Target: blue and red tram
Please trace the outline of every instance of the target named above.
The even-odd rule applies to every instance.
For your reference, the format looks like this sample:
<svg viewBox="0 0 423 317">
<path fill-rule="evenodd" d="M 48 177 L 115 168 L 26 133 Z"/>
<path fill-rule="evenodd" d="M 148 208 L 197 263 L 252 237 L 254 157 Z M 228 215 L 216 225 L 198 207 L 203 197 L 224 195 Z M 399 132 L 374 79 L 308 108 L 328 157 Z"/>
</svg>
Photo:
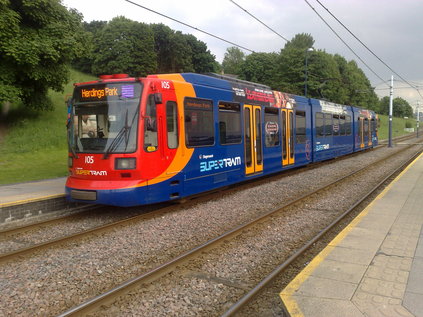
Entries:
<svg viewBox="0 0 423 317">
<path fill-rule="evenodd" d="M 123 206 L 132 206 L 178 199 L 313 162 L 325 160 L 370 148 L 377 145 L 377 117 L 373 111 L 287 94 L 272 90 L 266 86 L 233 79 L 225 76 L 184 73 L 180 74 L 152 75 L 145 78 L 130 78 L 123 74 L 103 76 L 97 81 L 75 84 L 74 94 L 69 104 L 68 132 L 69 154 L 68 162 L 69 174 L 66 185 L 66 196 L 71 201 Z"/>
</svg>

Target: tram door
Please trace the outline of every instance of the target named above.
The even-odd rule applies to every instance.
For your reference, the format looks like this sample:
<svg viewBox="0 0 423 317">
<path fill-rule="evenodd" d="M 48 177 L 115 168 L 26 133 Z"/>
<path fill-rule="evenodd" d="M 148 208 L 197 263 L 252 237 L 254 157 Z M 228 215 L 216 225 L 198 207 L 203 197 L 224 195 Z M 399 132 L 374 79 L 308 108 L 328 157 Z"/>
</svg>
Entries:
<svg viewBox="0 0 423 317">
<path fill-rule="evenodd" d="M 282 151 L 282 162 L 283 166 L 294 164 L 295 160 L 294 154 L 294 114 L 293 110 L 283 109 L 282 112 L 282 138 L 283 142 Z"/>
<path fill-rule="evenodd" d="M 359 117 L 359 136 L 360 144 L 360 148 L 364 148 L 364 119 L 363 117 Z"/>
<path fill-rule="evenodd" d="M 365 125 L 367 128 L 366 135 L 367 133 L 367 145 L 370 146 L 372 145 L 372 124 L 373 122 L 367 118 L 364 120 L 366 120 Z"/>
<path fill-rule="evenodd" d="M 244 105 L 244 135 L 245 157 L 246 175 L 263 171 L 263 162 L 262 141 L 262 137 L 261 128 L 262 124 L 261 113 L 261 106 Z"/>
</svg>

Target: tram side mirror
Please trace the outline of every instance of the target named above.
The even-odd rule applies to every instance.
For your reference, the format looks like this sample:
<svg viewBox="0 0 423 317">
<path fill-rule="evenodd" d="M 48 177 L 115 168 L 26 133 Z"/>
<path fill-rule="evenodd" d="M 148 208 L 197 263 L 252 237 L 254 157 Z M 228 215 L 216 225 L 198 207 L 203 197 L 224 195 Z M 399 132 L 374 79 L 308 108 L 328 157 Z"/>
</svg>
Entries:
<svg viewBox="0 0 423 317">
<path fill-rule="evenodd" d="M 67 94 L 65 97 L 65 103 L 66 107 L 70 107 L 72 102 L 72 95 Z"/>
<path fill-rule="evenodd" d="M 155 93 L 154 96 L 154 100 L 156 104 L 162 104 L 162 94 L 160 93 Z"/>
<path fill-rule="evenodd" d="M 69 129 L 71 122 L 71 115 L 70 110 L 71 112 L 72 99 L 70 96 L 66 101 L 65 99 L 65 104 L 68 110 L 66 125 L 67 128 Z"/>
</svg>

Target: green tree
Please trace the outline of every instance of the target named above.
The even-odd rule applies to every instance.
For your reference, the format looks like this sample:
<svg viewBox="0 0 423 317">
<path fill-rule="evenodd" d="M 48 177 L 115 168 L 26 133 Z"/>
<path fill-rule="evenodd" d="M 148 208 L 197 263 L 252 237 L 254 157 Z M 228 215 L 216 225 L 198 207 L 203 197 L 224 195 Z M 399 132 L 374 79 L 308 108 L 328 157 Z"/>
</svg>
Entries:
<svg viewBox="0 0 423 317">
<path fill-rule="evenodd" d="M 120 72 L 126 72 L 132 74 L 188 72 L 196 71 L 200 73 L 213 72 L 217 71 L 219 66 L 215 60 L 215 56 L 210 53 L 205 43 L 198 40 L 192 35 L 174 31 L 163 24 L 154 24 L 146 25 L 120 17 L 110 22 L 100 21 L 93 21 L 89 23 L 84 23 L 85 35 L 89 44 L 81 57 L 73 61 L 74 67 L 82 71 L 94 74 L 117 72 L 120 67 Z M 143 59 L 148 62 L 143 64 L 138 53 L 134 51 L 141 47 L 143 54 Z M 153 34 L 154 47 L 151 47 L 151 34 Z M 113 62 L 114 59 L 120 64 L 120 66 Z M 151 62 L 153 55 L 155 60 Z"/>
<path fill-rule="evenodd" d="M 188 43 L 186 36 L 180 31 L 176 31 L 171 37 L 171 41 L 170 43 L 172 51 L 171 58 L 171 72 L 190 72 L 194 71 L 194 67 L 192 61 L 192 57 L 193 53 L 191 47 Z"/>
<path fill-rule="evenodd" d="M 74 10 L 68 11 L 59 0 L 0 0 L 0 103 L 22 101 L 25 106 L 34 109 L 51 109 L 51 104 L 46 92 L 50 88 L 56 91 L 61 91 L 69 76 L 68 66 L 73 58 L 82 53 L 85 42 L 81 32 L 81 15 Z"/>
<path fill-rule="evenodd" d="M 224 73 L 229 74 L 237 75 L 241 75 L 241 68 L 243 63 L 245 59 L 245 54 L 237 47 L 229 47 L 225 53 L 224 58 L 222 64 L 222 66 Z"/>
<path fill-rule="evenodd" d="M 307 70 L 308 74 L 307 79 L 307 87 L 311 90 L 311 94 L 308 93 L 308 96 L 318 96 L 318 91 L 320 84 L 318 80 L 318 75 L 316 69 L 317 65 L 317 56 L 316 52 L 310 52 L 307 50 L 314 45 L 314 40 L 310 34 L 296 34 L 292 40 L 286 43 L 278 56 L 275 68 L 275 79 L 274 88 L 286 92 L 300 95 L 304 95 L 305 77 L 305 61 L 308 60 L 308 66 Z"/>
<path fill-rule="evenodd" d="M 191 49 L 192 55 L 192 64 L 195 72 L 198 73 L 217 72 L 218 66 L 214 55 L 208 50 L 207 45 L 203 42 L 199 40 L 194 36 L 186 33 L 185 37 L 187 42 Z"/>
<path fill-rule="evenodd" d="M 152 30 L 148 25 L 130 20 L 124 17 L 116 17 L 107 24 L 98 34 L 94 41 L 94 58 L 92 68 L 94 75 L 116 73 L 127 73 L 132 76 L 144 76 L 156 70 L 156 55 L 154 49 L 154 38 Z"/>
<path fill-rule="evenodd" d="M 93 74 L 92 67 L 93 62 L 94 58 L 94 39 L 96 39 L 104 27 L 107 26 L 107 21 L 93 21 L 89 22 L 84 22 L 83 27 L 85 32 L 83 35 L 85 39 L 86 44 L 82 53 L 79 57 L 75 58 L 72 62 L 72 66 L 76 69 L 82 72 L 86 73 Z"/>
<path fill-rule="evenodd" d="M 154 24 L 150 26 L 153 30 L 155 43 L 154 47 L 157 57 L 157 72 L 160 73 L 187 72 L 194 71 L 194 66 L 192 60 L 193 53 L 192 48 L 189 44 L 189 39 L 183 34 L 180 31 L 176 32 L 163 24 Z"/>
<path fill-rule="evenodd" d="M 323 51 L 318 50 L 310 53 L 310 61 L 308 65 L 309 96 L 329 100 L 338 103 L 345 103 L 346 97 L 346 92 L 342 84 L 342 78 L 337 64 L 333 56 Z"/>
<path fill-rule="evenodd" d="M 339 103 L 344 103 L 346 99 L 346 91 L 341 82 L 342 77 L 335 59 L 332 55 L 322 50 L 317 50 L 312 48 L 315 42 L 311 34 L 296 34 L 291 41 L 287 42 L 285 46 L 281 51 L 279 62 L 279 68 L 276 76 L 279 80 L 282 90 L 301 95 L 305 95 L 305 87 L 307 84 L 307 96 L 317 98 L 324 99 Z"/>
<path fill-rule="evenodd" d="M 296 49 L 300 50 L 304 52 L 308 49 L 313 47 L 315 42 L 315 41 L 311 35 L 312 34 L 301 33 L 300 34 L 296 34 L 293 38 L 293 39 L 286 43 L 284 49 Z"/>
<path fill-rule="evenodd" d="M 301 95 L 305 95 L 306 71 L 306 63 L 307 65 L 307 96 L 316 98 L 325 99 L 333 102 L 358 106 L 376 110 L 378 103 L 378 98 L 364 73 L 357 65 L 354 61 L 347 62 L 342 56 L 329 54 L 323 50 L 309 50 L 314 44 L 314 40 L 310 34 L 298 34 L 290 41 L 289 41 L 281 51 L 277 59 L 274 75 L 275 80 L 272 87 L 282 91 Z"/>
<path fill-rule="evenodd" d="M 240 71 L 240 78 L 246 80 L 263 84 L 271 86 L 274 84 L 274 77 L 276 61 L 279 55 L 275 53 L 253 53 L 245 57 L 245 61 L 241 64 Z"/>
<path fill-rule="evenodd" d="M 393 99 L 393 116 L 396 117 L 413 117 L 413 110 L 409 103 L 401 97 L 397 97 Z M 380 104 L 379 113 L 382 114 L 388 115 L 389 113 L 389 104 L 390 98 L 389 96 L 385 96 L 380 100 Z"/>
<path fill-rule="evenodd" d="M 364 73 L 357 65 L 355 61 L 351 61 L 347 62 L 342 56 L 336 54 L 334 57 L 338 65 L 342 78 L 343 87 L 346 89 L 347 97 L 344 103 L 353 105 L 365 108 L 374 110 L 378 110 L 378 106 L 379 102 L 376 94 L 371 86 L 370 82 Z"/>
<path fill-rule="evenodd" d="M 163 73 L 172 72 L 172 48 L 171 43 L 174 32 L 171 28 L 162 24 L 152 24 L 151 26 L 153 31 L 155 44 L 154 47 L 156 53 L 157 59 L 157 73 Z"/>
</svg>

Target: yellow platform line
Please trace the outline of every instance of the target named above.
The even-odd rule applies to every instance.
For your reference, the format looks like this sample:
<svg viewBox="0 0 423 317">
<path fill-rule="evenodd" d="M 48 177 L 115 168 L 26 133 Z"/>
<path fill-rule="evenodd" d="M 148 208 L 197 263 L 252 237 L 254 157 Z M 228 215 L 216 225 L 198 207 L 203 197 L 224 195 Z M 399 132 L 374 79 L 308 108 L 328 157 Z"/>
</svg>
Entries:
<svg viewBox="0 0 423 317">
<path fill-rule="evenodd" d="M 58 198 L 66 196 L 63 194 L 53 194 L 55 195 L 50 195 L 34 198 L 19 200 L 11 202 L 5 203 L 0 203 L 0 208 L 3 208 L 18 205 L 36 202 L 44 200 Z"/>
<path fill-rule="evenodd" d="M 355 228 L 368 213 L 376 201 L 384 197 L 391 188 L 408 170 L 413 165 L 423 156 L 423 152 L 395 178 L 359 215 L 330 242 L 328 246 L 323 249 L 279 294 L 288 312 L 291 317 L 304 317 L 304 315 L 296 301 L 293 297 L 294 294 L 313 272 L 325 259 L 336 246 L 340 244 L 343 239 L 348 235 L 353 228 Z"/>
</svg>

